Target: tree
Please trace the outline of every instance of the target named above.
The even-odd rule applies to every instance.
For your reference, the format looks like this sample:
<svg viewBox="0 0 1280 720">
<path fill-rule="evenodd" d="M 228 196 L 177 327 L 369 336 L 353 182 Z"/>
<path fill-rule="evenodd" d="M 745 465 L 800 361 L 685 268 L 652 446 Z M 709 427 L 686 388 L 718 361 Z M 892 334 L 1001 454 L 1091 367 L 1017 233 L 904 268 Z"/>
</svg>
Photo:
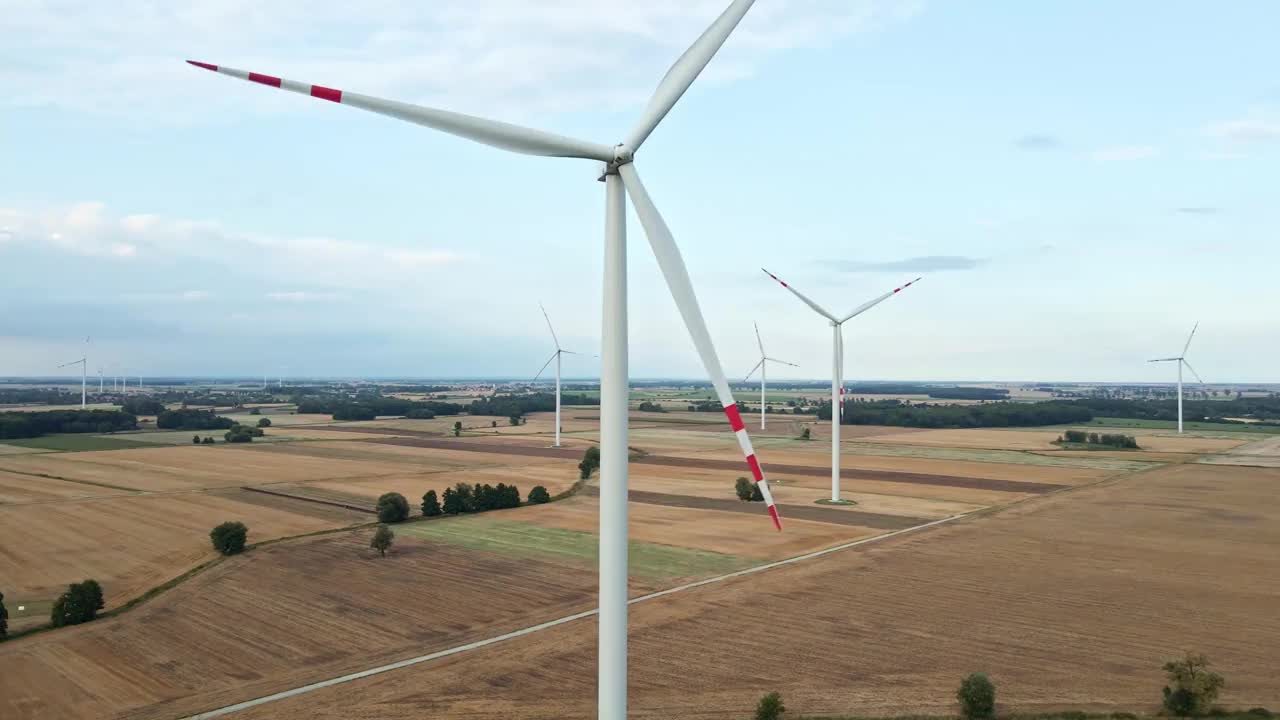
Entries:
<svg viewBox="0 0 1280 720">
<path fill-rule="evenodd" d="M 551 501 L 550 495 L 544 486 L 539 485 L 531 489 L 528 496 L 528 504 L 543 504 Z"/>
<path fill-rule="evenodd" d="M 382 494 L 378 499 L 376 505 L 376 510 L 379 522 L 384 523 L 391 523 L 404 521 L 409 517 L 410 509 L 408 502 L 402 494 L 394 492 Z"/>
<path fill-rule="evenodd" d="M 755 720 L 779 720 L 784 716 L 785 708 L 780 693 L 776 692 L 771 692 L 761 698 L 757 705 L 755 713 Z"/>
<path fill-rule="evenodd" d="M 193 436 L 192 441 L 193 444 L 199 444 L 201 443 L 201 439 L 199 435 L 198 434 Z"/>
<path fill-rule="evenodd" d="M 215 444 L 214 438 L 210 436 L 206 436 L 202 442 L 202 444 Z"/>
<path fill-rule="evenodd" d="M 435 490 L 429 490 L 423 495 L 421 508 L 423 516 L 430 517 L 438 516 L 442 514 L 442 510 Z"/>
<path fill-rule="evenodd" d="M 963 679 L 956 693 L 957 699 L 961 707 L 962 716 L 970 720 L 984 720 L 995 717 L 995 686 L 985 673 L 972 673 Z"/>
<path fill-rule="evenodd" d="M 598 446 L 589 446 L 584 453 L 583 459 L 578 466 L 580 470 L 580 479 L 588 479 L 594 470 L 598 469 L 600 465 L 600 452 Z"/>
<path fill-rule="evenodd" d="M 521 416 L 514 414 L 509 417 L 509 422 L 511 426 L 517 426 L 521 424 Z"/>
<path fill-rule="evenodd" d="M 8 613 L 3 601 L 4 596 L 2 592 L 0 592 L 0 639 L 7 637 L 7 623 Z"/>
<path fill-rule="evenodd" d="M 255 407 L 255 408 L 250 409 L 249 414 L 250 415 L 254 415 L 254 416 L 262 414 L 260 408 Z"/>
<path fill-rule="evenodd" d="M 492 428 L 496 428 L 497 426 L 497 422 L 498 421 L 495 420 L 491 421 L 491 426 Z"/>
<path fill-rule="evenodd" d="M 806 427 L 801 430 L 800 439 L 805 440 L 811 440 L 811 428 Z"/>
<path fill-rule="evenodd" d="M 257 425 L 258 428 L 264 428 L 271 427 L 272 423 L 270 419 L 265 417 L 263 417 L 258 420 Z"/>
<path fill-rule="evenodd" d="M 462 425 L 461 421 L 455 421 L 453 428 L 453 434 L 457 437 L 461 435 L 462 429 Z M 496 427 L 496 421 L 495 424 Z"/>
<path fill-rule="evenodd" d="M 739 500 L 746 501 L 750 501 L 753 495 L 754 485 L 748 478 L 739 476 L 735 482 L 735 491 Z"/>
<path fill-rule="evenodd" d="M 394 537 L 394 532 L 386 524 L 380 524 L 374 534 L 371 541 L 370 547 L 379 551 L 381 556 L 385 557 L 386 552 L 392 545 Z"/>
<path fill-rule="evenodd" d="M 456 484 L 454 488 L 455 494 L 458 498 L 463 512 L 473 512 L 477 511 L 476 494 L 474 486 L 468 483 L 461 482 Z"/>
<path fill-rule="evenodd" d="M 232 555 L 242 552 L 245 546 L 247 537 L 247 528 L 243 523 L 236 521 L 228 521 L 220 524 L 210 531 L 210 536 L 214 549 L 224 555 Z"/>
<path fill-rule="evenodd" d="M 229 443 L 243 443 L 252 442 L 253 437 L 261 435 L 263 431 L 238 424 L 231 427 L 224 435 L 224 440 Z"/>
<path fill-rule="evenodd" d="M 1222 676 L 1209 670 L 1210 663 L 1205 655 L 1188 652 L 1183 659 L 1166 662 L 1163 667 L 1170 683 L 1163 688 L 1163 704 L 1167 711 L 1178 716 L 1190 716 L 1203 714 L 1209 710 L 1224 684 L 1224 680 Z"/>
<path fill-rule="evenodd" d="M 54 602 L 51 612 L 51 622 L 56 627 L 83 623 L 95 619 L 98 611 L 104 607 L 104 599 L 100 585 L 93 579 L 69 585 L 67 590 Z"/>
</svg>

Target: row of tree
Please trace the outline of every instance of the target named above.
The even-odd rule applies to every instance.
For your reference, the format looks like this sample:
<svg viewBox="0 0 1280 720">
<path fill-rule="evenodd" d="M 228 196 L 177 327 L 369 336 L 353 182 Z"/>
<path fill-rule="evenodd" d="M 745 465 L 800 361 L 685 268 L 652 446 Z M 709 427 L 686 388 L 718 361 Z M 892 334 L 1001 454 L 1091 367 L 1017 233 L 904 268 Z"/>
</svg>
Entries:
<svg viewBox="0 0 1280 720">
<path fill-rule="evenodd" d="M 433 490 L 428 490 L 422 497 L 421 514 L 427 517 L 473 513 L 521 506 L 520 493 L 517 486 L 500 483 L 496 486 L 461 482 L 445 489 L 440 496 Z M 407 520 L 411 512 L 407 499 L 400 493 L 388 492 L 378 498 L 375 508 L 380 523 L 395 523 Z M 531 490 L 527 498 L 527 504 L 542 504 L 550 501 L 550 496 L 545 487 L 538 485 Z"/>
<path fill-rule="evenodd" d="M 470 415 L 520 417 L 533 412 L 555 411 L 555 394 L 546 392 L 538 392 L 529 394 L 505 394 L 477 399 L 465 408 Z M 561 404 L 568 406 L 590 406 L 599 404 L 598 397 L 583 394 L 561 393 Z"/>
<path fill-rule="evenodd" d="M 185 430 L 206 430 L 229 429 L 237 424 L 235 420 L 222 416 L 216 415 L 212 410 L 184 409 L 174 410 L 164 410 L 157 415 L 156 426 L 160 429 Z"/>
<path fill-rule="evenodd" d="M 416 401 L 370 393 L 361 393 L 353 397 L 342 395 L 310 396 L 297 400 L 297 413 L 331 414 L 334 420 L 371 420 L 378 416 L 403 416 L 428 419 L 436 417 L 462 414 L 465 408 L 459 404 L 432 400 L 428 401 Z"/>
<path fill-rule="evenodd" d="M 1020 427 L 1081 423 L 1091 421 L 1094 413 L 1088 408 L 1069 401 L 1053 401 L 1033 403 L 1000 402 L 969 405 L 954 405 L 921 403 L 911 404 L 896 400 L 860 402 L 848 400 L 843 403 L 844 411 L 840 423 L 856 425 L 880 425 L 934 428 Z M 832 407 L 828 403 L 818 408 L 818 419 L 830 420 Z"/>
<path fill-rule="evenodd" d="M 1121 449 L 1140 449 L 1134 436 L 1120 434 L 1089 432 L 1081 430 L 1067 430 L 1059 438 L 1060 443 L 1099 445 Z"/>
<path fill-rule="evenodd" d="M 38 412 L 0 412 L 0 439 L 33 438 L 55 433 L 104 433 L 137 429 L 137 418 L 131 414 L 114 410 L 55 410 Z"/>
</svg>

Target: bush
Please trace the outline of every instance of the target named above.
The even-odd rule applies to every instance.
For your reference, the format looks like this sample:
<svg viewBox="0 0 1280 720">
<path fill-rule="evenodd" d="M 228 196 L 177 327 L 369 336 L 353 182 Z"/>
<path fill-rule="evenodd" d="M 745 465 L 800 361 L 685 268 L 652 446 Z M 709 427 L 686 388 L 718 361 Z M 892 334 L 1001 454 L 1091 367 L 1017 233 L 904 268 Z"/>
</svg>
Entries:
<svg viewBox="0 0 1280 720">
<path fill-rule="evenodd" d="M 270 419 L 265 417 L 263 417 L 258 420 L 257 425 L 258 428 L 264 428 L 271 427 L 272 423 Z"/>
<path fill-rule="evenodd" d="M 243 523 L 236 521 L 228 521 L 220 524 L 210 531 L 211 542 L 215 550 L 224 555 L 233 555 L 243 551 L 247 537 L 247 528 Z"/>
<path fill-rule="evenodd" d="M 517 426 L 521 424 L 521 415 L 512 415 L 508 418 L 510 426 Z"/>
<path fill-rule="evenodd" d="M 392 545 L 394 537 L 394 533 L 387 525 L 383 524 L 378 526 L 371 540 L 370 547 L 379 551 L 380 555 L 384 557 L 387 551 Z"/>
<path fill-rule="evenodd" d="M 752 494 L 752 483 L 748 478 L 739 476 L 735 482 L 735 492 L 739 500 L 746 501 L 750 501 Z"/>
<path fill-rule="evenodd" d="M 54 603 L 51 612 L 51 622 L 56 627 L 79 624 L 95 619 L 98 611 L 104 607 L 104 599 L 100 585 L 94 580 L 90 579 L 82 582 L 69 585 L 67 590 Z"/>
<path fill-rule="evenodd" d="M 255 408 L 250 409 L 248 414 L 253 416 L 260 415 L 261 413 L 260 408 L 255 407 Z"/>
<path fill-rule="evenodd" d="M 423 516 L 432 517 L 442 515 L 442 510 L 435 490 L 429 490 L 423 495 L 421 507 Z"/>
<path fill-rule="evenodd" d="M 214 438 L 210 436 L 206 436 L 202 442 L 202 444 L 215 444 Z"/>
<path fill-rule="evenodd" d="M 409 517 L 410 509 L 408 502 L 402 494 L 394 492 L 382 494 L 377 500 L 376 509 L 378 520 L 382 523 L 391 523 L 404 521 Z"/>
<path fill-rule="evenodd" d="M 1062 435 L 1067 443 L 1086 443 L 1088 440 L 1088 434 L 1086 431 L 1076 430 L 1068 430 Z"/>
<path fill-rule="evenodd" d="M 528 496 L 528 504 L 543 504 L 551 501 L 550 495 L 544 486 L 539 485 L 531 489 Z"/>
<path fill-rule="evenodd" d="M 972 673 L 963 679 L 956 693 L 963 717 L 972 720 L 984 720 L 994 717 L 996 691 L 994 685 L 985 673 Z"/>
<path fill-rule="evenodd" d="M 201 439 L 199 435 L 194 435 L 192 439 L 192 443 L 195 444 L 199 444 L 201 443 Z"/>
<path fill-rule="evenodd" d="M 262 430 L 237 424 L 231 427 L 224 435 L 224 440 L 229 443 L 243 443 L 252 442 L 253 437 L 263 435 Z"/>
<path fill-rule="evenodd" d="M 588 479 L 594 470 L 598 469 L 600 465 L 600 449 L 596 446 L 589 446 L 585 452 L 583 459 L 578 466 L 580 470 L 580 479 Z"/>
<path fill-rule="evenodd" d="M 801 430 L 800 439 L 807 440 L 811 440 L 811 428 L 806 427 Z M 799 408 L 796 409 L 799 410 Z"/>
<path fill-rule="evenodd" d="M 785 708 L 780 693 L 776 692 L 771 692 L 761 698 L 757 705 L 755 713 L 755 720 L 779 720 L 784 716 Z"/>
<path fill-rule="evenodd" d="M 1209 670 L 1210 663 L 1205 656 L 1188 652 L 1183 659 L 1166 662 L 1163 667 L 1169 682 L 1163 689 L 1163 704 L 1166 711 L 1177 716 L 1189 716 L 1202 714 L 1209 709 L 1224 684 L 1224 680 L 1222 676 Z"/>
<path fill-rule="evenodd" d="M 453 433 L 455 437 L 461 436 L 462 429 L 462 425 L 461 421 L 455 421 L 453 428 Z M 496 420 L 493 425 L 496 427 Z"/>
</svg>

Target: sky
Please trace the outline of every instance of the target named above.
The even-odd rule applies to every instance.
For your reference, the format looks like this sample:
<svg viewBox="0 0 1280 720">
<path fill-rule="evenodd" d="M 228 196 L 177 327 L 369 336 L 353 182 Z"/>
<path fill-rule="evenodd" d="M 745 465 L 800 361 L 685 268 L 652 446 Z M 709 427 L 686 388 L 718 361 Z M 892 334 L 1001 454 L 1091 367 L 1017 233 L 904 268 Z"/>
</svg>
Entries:
<svg viewBox="0 0 1280 720">
<path fill-rule="evenodd" d="M 624 137 L 665 70 L 726 4 L 724 0 L 436 0 L 432 2 L 201 2 L 0 0 L 6 40 L 0 48 L 0 376 L 74 374 L 54 366 L 80 357 L 88 336 L 90 370 L 148 376 L 217 375 L 476 377 L 534 375 L 554 349 L 537 304 L 543 302 L 566 349 L 565 376 L 598 375 L 604 196 L 593 162 L 514 155 L 407 123 L 195 69 L 187 58 L 509 121 L 610 145 Z M 924 280 L 845 325 L 847 380 L 1027 380 L 1164 382 L 1174 371 L 1146 359 L 1177 354 L 1195 322 L 1201 325 L 1187 357 L 1207 382 L 1280 382 L 1280 203 L 1276 202 L 1280 161 L 1280 5 L 1267 0 L 1220 3 L 1156 0 L 1109 3 L 931 0 L 761 0 L 637 155 L 636 165 L 679 243 L 727 375 L 740 378 L 759 359 L 751 323 L 758 322 L 768 354 L 801 365 L 771 370 L 774 380 L 831 377 L 828 323 L 759 271 L 764 266 L 838 315 L 918 275 Z M 633 214 L 628 231 L 631 376 L 706 378 Z"/>
</svg>

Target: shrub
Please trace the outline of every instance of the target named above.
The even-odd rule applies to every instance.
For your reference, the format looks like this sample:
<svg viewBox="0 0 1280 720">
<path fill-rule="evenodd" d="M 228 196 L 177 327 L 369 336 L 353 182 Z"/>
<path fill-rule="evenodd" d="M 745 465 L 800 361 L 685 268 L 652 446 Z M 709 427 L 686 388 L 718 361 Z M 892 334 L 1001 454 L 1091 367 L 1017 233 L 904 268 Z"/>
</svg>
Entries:
<svg viewBox="0 0 1280 720">
<path fill-rule="evenodd" d="M 811 429 L 807 427 L 801 430 L 800 439 L 807 440 L 811 440 Z M 799 409 L 797 407 L 797 412 Z"/>
<path fill-rule="evenodd" d="M 231 427 L 224 435 L 224 440 L 229 443 L 244 443 L 251 442 L 256 432 L 256 436 L 262 436 L 262 431 L 255 428 L 251 428 L 238 424 Z"/>
<path fill-rule="evenodd" d="M 985 673 L 972 673 L 963 679 L 956 693 L 963 717 L 972 720 L 984 720 L 994 717 L 996 689 L 994 685 Z"/>
<path fill-rule="evenodd" d="M 421 508 L 423 515 L 429 517 L 438 516 L 442 514 L 442 510 L 435 490 L 429 490 L 423 495 Z"/>
<path fill-rule="evenodd" d="M 771 692 L 761 698 L 757 705 L 755 713 L 755 720 L 780 720 L 786 711 L 780 693 L 776 692 Z"/>
<path fill-rule="evenodd" d="M 98 611 L 104 607 L 104 599 L 100 585 L 94 580 L 90 579 L 82 582 L 69 585 L 67 590 L 54 602 L 51 612 L 51 622 L 56 627 L 83 623 L 95 619 Z"/>
<path fill-rule="evenodd" d="M 455 421 L 453 428 L 453 434 L 457 437 L 461 435 L 462 429 L 462 425 L 461 421 Z M 496 420 L 494 425 L 496 428 Z"/>
<path fill-rule="evenodd" d="M 1204 655 L 1188 652 L 1183 659 L 1166 662 L 1163 667 L 1169 682 L 1163 689 L 1163 704 L 1166 711 L 1179 716 L 1190 716 L 1204 713 L 1212 704 L 1224 684 L 1224 680 L 1222 676 L 1209 670 L 1210 663 Z"/>
<path fill-rule="evenodd" d="M 508 418 L 510 426 L 517 426 L 521 424 L 521 415 L 512 415 Z"/>
<path fill-rule="evenodd" d="M 1086 443 L 1088 440 L 1088 434 L 1086 431 L 1076 430 L 1067 430 L 1064 434 L 1065 441 L 1069 443 Z"/>
<path fill-rule="evenodd" d="M 528 503 L 533 504 L 543 504 L 549 502 L 551 498 L 548 492 L 544 486 L 539 485 L 531 489 L 528 496 Z"/>
<path fill-rule="evenodd" d="M 195 444 L 199 444 L 201 443 L 201 439 L 199 435 L 194 435 L 192 439 L 192 443 Z"/>
<path fill-rule="evenodd" d="M 202 442 L 202 444 L 215 444 L 215 443 L 214 439 L 210 436 L 206 436 Z"/>
<path fill-rule="evenodd" d="M 752 499 L 754 488 L 754 484 L 748 478 L 739 476 L 735 482 L 735 491 L 739 500 L 748 501 Z"/>
<path fill-rule="evenodd" d="M 376 510 L 379 522 L 388 523 L 400 522 L 409 518 L 410 508 L 408 502 L 402 494 L 394 492 L 382 494 L 378 499 L 376 505 Z"/>
<path fill-rule="evenodd" d="M 394 537 L 394 533 L 385 523 L 378 526 L 371 540 L 370 547 L 379 551 L 380 555 L 384 557 L 387 551 L 392 545 Z"/>
<path fill-rule="evenodd" d="M 256 416 L 261 414 L 261 412 L 260 408 L 254 408 L 250 409 L 248 414 Z"/>
<path fill-rule="evenodd" d="M 220 524 L 210 531 L 210 539 L 215 550 L 224 555 L 232 555 L 243 551 L 247 537 L 247 528 L 243 523 L 236 521 L 228 521 Z"/>
<path fill-rule="evenodd" d="M 265 417 L 263 417 L 258 420 L 257 425 L 258 428 L 264 428 L 271 427 L 272 423 L 270 419 Z"/>
<path fill-rule="evenodd" d="M 594 470 L 598 469 L 600 465 L 600 452 L 598 446 L 591 446 L 586 449 L 583 459 L 578 466 L 580 470 L 580 479 L 588 479 Z"/>
</svg>

